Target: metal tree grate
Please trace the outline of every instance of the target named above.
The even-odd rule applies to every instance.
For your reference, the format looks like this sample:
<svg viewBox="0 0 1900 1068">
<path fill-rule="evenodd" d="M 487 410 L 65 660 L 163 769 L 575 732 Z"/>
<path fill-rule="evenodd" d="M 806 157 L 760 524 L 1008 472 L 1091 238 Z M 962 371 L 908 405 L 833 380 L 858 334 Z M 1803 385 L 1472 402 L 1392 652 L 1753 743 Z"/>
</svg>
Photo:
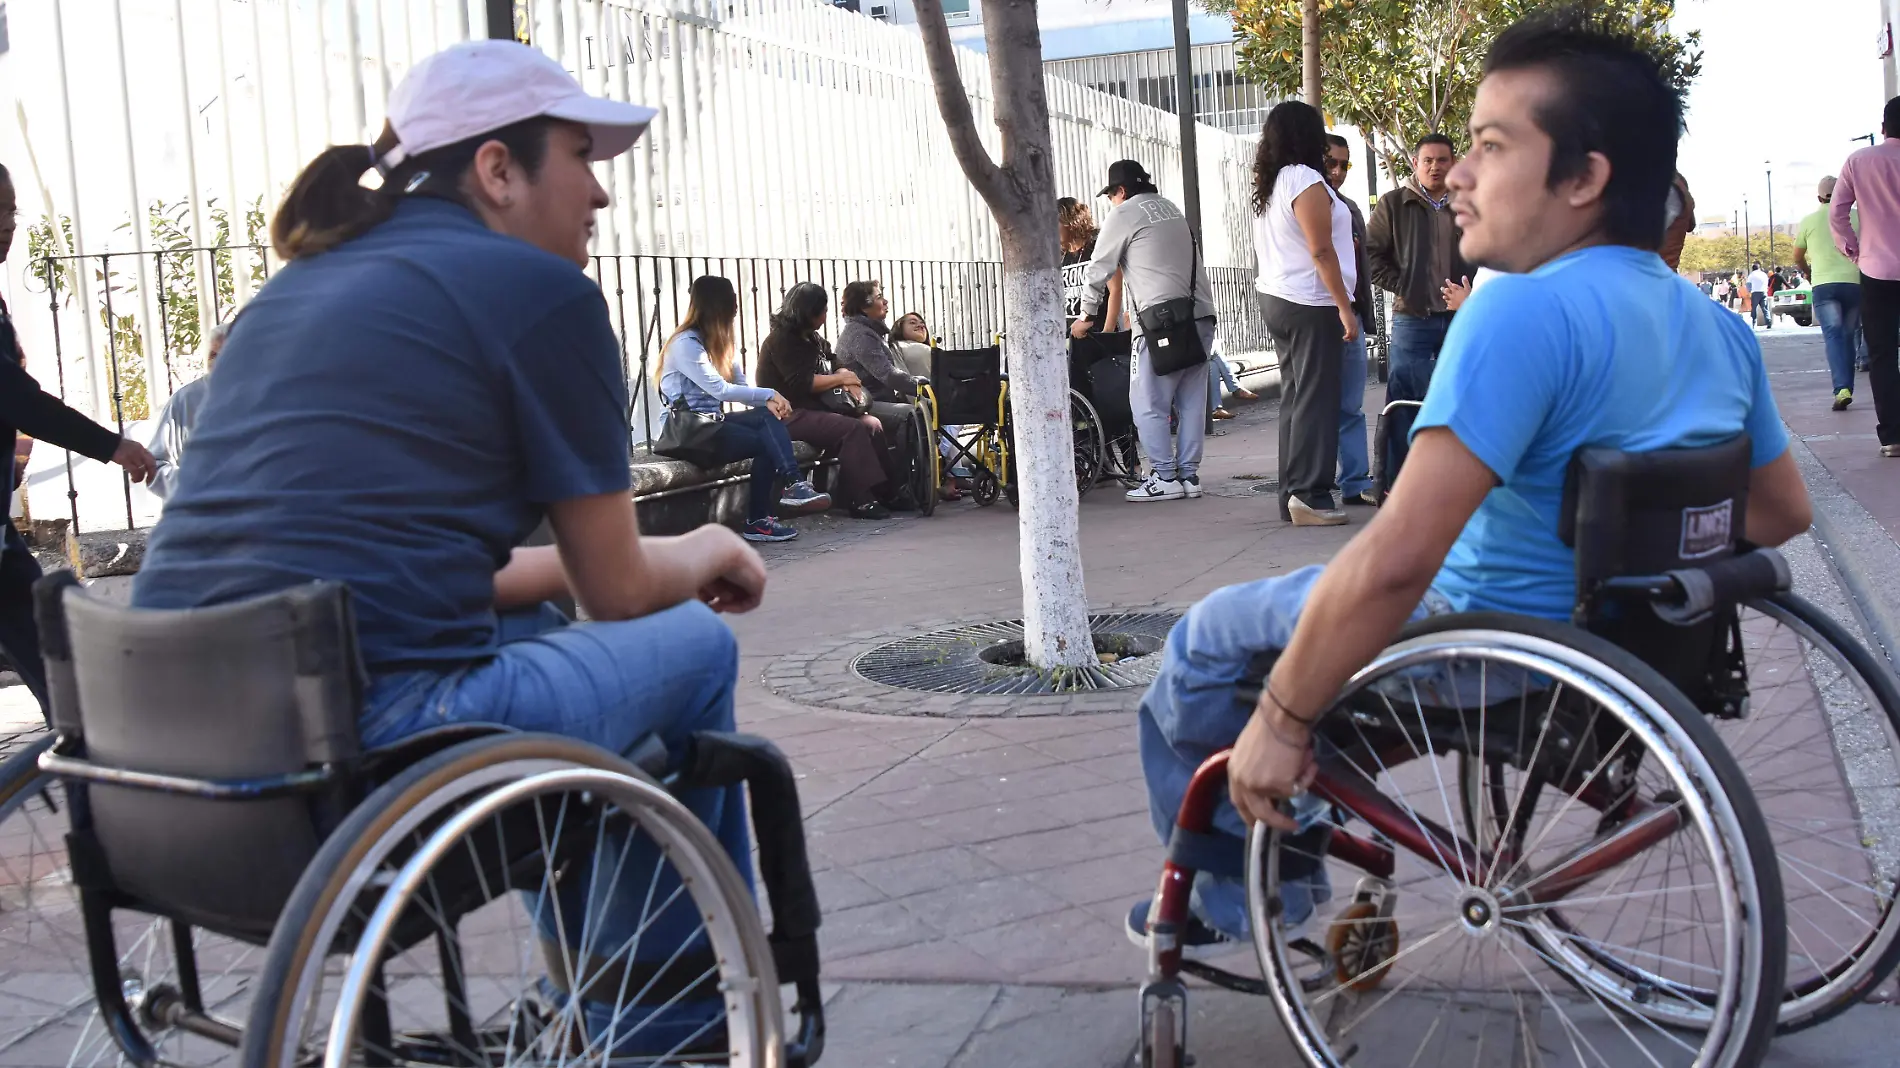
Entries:
<svg viewBox="0 0 1900 1068">
<path fill-rule="evenodd" d="M 1177 611 L 1091 614 L 1089 622 L 1098 648 L 1133 650 L 1118 660 L 1058 674 L 994 661 L 1019 652 L 1024 633 L 1021 619 L 960 626 L 895 640 L 861 654 L 851 666 L 860 677 L 884 685 L 937 693 L 1004 694 L 1034 695 L 1121 689 L 1146 685 L 1157 675 L 1167 634 L 1181 616 Z"/>
</svg>

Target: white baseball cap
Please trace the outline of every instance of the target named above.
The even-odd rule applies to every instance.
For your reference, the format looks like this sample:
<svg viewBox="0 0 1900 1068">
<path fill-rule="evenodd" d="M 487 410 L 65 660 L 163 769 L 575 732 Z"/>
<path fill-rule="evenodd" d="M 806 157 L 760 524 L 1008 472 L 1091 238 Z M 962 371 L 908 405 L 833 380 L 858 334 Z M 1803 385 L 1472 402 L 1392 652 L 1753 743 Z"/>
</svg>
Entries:
<svg viewBox="0 0 1900 1068">
<path fill-rule="evenodd" d="M 533 48 L 512 40 L 486 39 L 459 43 L 421 60 L 411 68 L 389 96 L 387 119 L 399 142 L 377 156 L 377 168 L 386 174 L 408 158 L 540 116 L 586 124 L 593 140 L 592 161 L 607 160 L 631 148 L 657 114 L 657 109 L 588 95 L 579 84 L 558 62 Z"/>
</svg>

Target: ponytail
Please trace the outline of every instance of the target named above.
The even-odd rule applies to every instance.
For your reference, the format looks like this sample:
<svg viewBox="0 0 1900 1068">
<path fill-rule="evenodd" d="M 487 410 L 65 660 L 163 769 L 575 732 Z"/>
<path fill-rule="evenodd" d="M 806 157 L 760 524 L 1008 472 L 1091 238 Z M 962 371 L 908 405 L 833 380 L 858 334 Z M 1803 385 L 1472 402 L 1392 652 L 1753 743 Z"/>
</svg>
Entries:
<svg viewBox="0 0 1900 1068">
<path fill-rule="evenodd" d="M 478 150 L 491 140 L 503 143 L 531 180 L 536 178 L 546 158 L 548 131 L 553 120 L 537 117 L 403 159 L 384 175 L 380 189 L 365 188 L 360 181 L 399 141 L 387 123 L 373 145 L 348 145 L 327 147 L 301 171 L 290 187 L 270 224 L 273 251 L 286 262 L 317 255 L 363 234 L 387 219 L 403 195 L 428 195 L 473 209 L 460 185 Z"/>
</svg>

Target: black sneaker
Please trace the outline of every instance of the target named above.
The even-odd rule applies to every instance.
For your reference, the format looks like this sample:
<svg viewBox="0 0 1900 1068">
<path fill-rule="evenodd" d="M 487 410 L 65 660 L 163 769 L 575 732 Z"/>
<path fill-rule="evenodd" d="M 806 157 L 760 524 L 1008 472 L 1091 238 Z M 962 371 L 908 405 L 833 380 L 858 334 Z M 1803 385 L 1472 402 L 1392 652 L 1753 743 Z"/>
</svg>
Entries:
<svg viewBox="0 0 1900 1068">
<path fill-rule="evenodd" d="M 878 502 L 873 501 L 853 506 L 848 513 L 854 518 L 870 520 L 881 520 L 890 518 L 890 510 L 884 505 Z"/>
<path fill-rule="evenodd" d="M 1229 937 L 1207 925 L 1191 913 L 1185 928 L 1178 938 L 1184 958 L 1203 960 L 1219 957 L 1247 947 L 1243 942 Z M 1153 898 L 1143 898 L 1130 909 L 1126 924 L 1126 933 L 1130 942 L 1144 949 L 1149 946 L 1147 924 Z"/>
</svg>

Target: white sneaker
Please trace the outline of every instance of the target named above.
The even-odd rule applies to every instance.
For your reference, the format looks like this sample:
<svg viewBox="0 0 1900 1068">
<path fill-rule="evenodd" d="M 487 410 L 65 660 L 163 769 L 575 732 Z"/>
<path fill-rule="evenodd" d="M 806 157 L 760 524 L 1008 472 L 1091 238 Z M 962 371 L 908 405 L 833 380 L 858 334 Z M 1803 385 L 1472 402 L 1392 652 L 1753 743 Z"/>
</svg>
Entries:
<svg viewBox="0 0 1900 1068">
<path fill-rule="evenodd" d="M 1126 492 L 1125 499 L 1131 501 L 1162 501 L 1183 499 L 1188 494 L 1181 482 L 1171 479 L 1163 479 L 1151 473 L 1144 482 Z"/>
<path fill-rule="evenodd" d="M 1179 480 L 1184 490 L 1185 497 L 1189 499 L 1197 499 L 1203 497 L 1203 492 L 1200 480 L 1197 476 L 1188 476 Z"/>
</svg>

